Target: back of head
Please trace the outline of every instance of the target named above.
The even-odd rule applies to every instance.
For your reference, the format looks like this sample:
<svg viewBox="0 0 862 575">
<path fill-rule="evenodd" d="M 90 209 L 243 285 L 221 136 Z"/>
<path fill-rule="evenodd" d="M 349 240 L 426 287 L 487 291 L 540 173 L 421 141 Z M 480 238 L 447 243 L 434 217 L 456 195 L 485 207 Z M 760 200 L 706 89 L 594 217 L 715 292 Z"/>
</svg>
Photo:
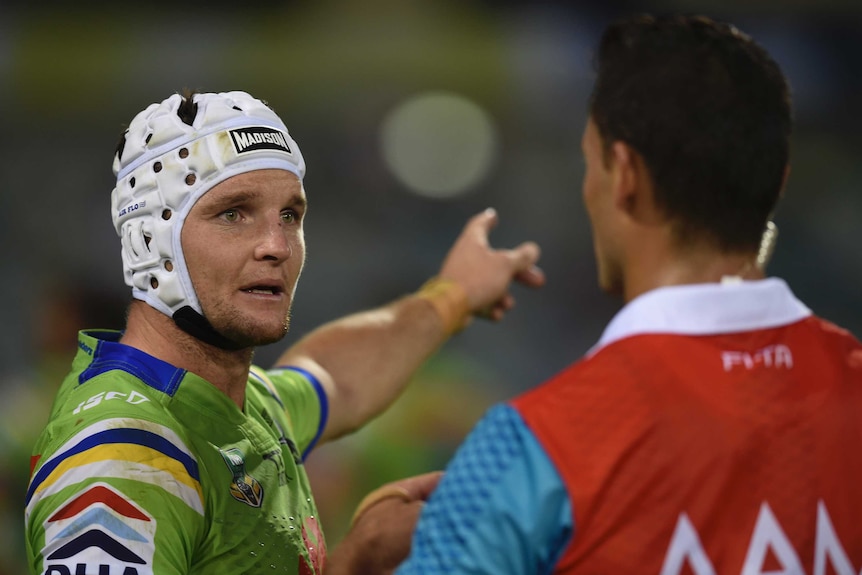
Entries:
<svg viewBox="0 0 862 575">
<path fill-rule="evenodd" d="M 603 34 L 597 55 L 598 74 L 589 109 L 605 146 L 620 140 L 634 148 L 643 158 L 655 184 L 657 204 L 673 223 L 677 241 L 704 241 L 728 252 L 757 251 L 765 226 L 780 196 L 789 157 L 789 141 L 792 125 L 789 89 L 781 70 L 764 49 L 734 27 L 702 17 L 671 17 L 662 19 L 642 15 L 612 24 Z"/>
</svg>

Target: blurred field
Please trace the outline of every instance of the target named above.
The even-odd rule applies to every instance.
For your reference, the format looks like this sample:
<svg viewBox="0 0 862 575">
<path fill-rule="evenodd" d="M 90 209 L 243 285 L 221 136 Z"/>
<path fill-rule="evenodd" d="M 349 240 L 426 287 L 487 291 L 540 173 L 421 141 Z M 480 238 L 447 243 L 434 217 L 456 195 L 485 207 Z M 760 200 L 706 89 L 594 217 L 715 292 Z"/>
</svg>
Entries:
<svg viewBox="0 0 862 575">
<path fill-rule="evenodd" d="M 355 503 L 368 489 L 396 477 L 442 466 L 465 433 L 488 405 L 536 384 L 579 357 L 594 342 L 618 305 L 595 288 L 590 232 L 580 198 L 579 140 L 592 79 L 591 50 L 605 22 L 625 12 L 684 10 L 731 20 L 770 49 L 790 79 L 797 108 L 790 185 L 775 219 L 781 231 L 770 273 L 784 277 L 814 311 L 862 335 L 861 195 L 862 169 L 862 9 L 853 2 L 674 2 L 610 3 L 368 0 L 231 5 L 224 3 L 157 4 L 136 11 L 104 2 L 78 4 L 5 2 L 0 7 L 0 242 L 5 254 L 0 292 L 0 384 L 2 388 L 0 446 L 0 575 L 22 573 L 22 503 L 31 445 L 46 416 L 51 397 L 73 353 L 76 330 L 85 327 L 121 327 L 128 292 L 123 283 L 118 242 L 110 223 L 111 157 L 120 131 L 139 109 L 185 87 L 211 91 L 242 89 L 268 101 L 284 119 L 308 162 L 308 262 L 298 290 L 290 342 L 324 321 L 414 290 L 433 274 L 467 217 L 488 206 L 496 207 L 502 220 L 491 241 L 504 247 L 532 238 L 540 243 L 549 284 L 540 294 L 517 289 L 518 306 L 501 326 L 478 323 L 446 345 L 393 410 L 359 435 L 321 449 L 308 461 L 331 547 L 340 539 Z M 280 346 L 260 349 L 256 361 L 268 366 Z"/>
</svg>

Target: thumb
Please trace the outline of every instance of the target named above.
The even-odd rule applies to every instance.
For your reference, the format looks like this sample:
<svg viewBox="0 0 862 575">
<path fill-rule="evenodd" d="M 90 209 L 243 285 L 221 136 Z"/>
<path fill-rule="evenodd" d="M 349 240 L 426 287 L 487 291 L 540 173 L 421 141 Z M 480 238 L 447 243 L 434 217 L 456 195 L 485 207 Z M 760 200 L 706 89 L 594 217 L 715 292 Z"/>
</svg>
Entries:
<svg viewBox="0 0 862 575">
<path fill-rule="evenodd" d="M 405 490 L 413 500 L 427 500 L 436 487 L 443 475 L 443 471 L 435 471 L 402 479 L 394 483 Z"/>
<path fill-rule="evenodd" d="M 435 471 L 390 482 L 376 489 L 365 496 L 358 505 L 351 521 L 351 525 L 356 523 L 360 517 L 370 508 L 386 499 L 393 498 L 401 499 L 405 504 L 417 501 L 423 502 L 427 500 L 443 476 L 443 471 Z"/>
<path fill-rule="evenodd" d="M 487 244 L 491 230 L 497 225 L 499 218 L 495 209 L 488 208 L 472 217 L 467 227 L 470 229 L 470 234 L 477 235 L 481 238 L 483 244 Z"/>
</svg>

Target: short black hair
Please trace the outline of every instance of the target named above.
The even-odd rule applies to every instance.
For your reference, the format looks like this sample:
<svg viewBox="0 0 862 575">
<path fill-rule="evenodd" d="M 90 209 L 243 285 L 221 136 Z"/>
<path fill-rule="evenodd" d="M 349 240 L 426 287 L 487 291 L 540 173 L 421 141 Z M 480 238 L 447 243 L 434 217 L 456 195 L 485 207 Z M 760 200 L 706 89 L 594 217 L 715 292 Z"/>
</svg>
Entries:
<svg viewBox="0 0 862 575">
<path fill-rule="evenodd" d="M 198 92 L 188 88 L 184 88 L 180 93 L 182 99 L 178 108 L 177 113 L 178 117 L 185 123 L 191 126 L 197 114 L 198 106 L 194 100 L 195 96 Z M 128 129 L 124 129 L 115 148 L 115 157 L 121 160 L 125 146 L 128 133 Z"/>
<path fill-rule="evenodd" d="M 190 126 L 192 126 L 198 110 L 198 106 L 195 100 L 196 90 L 185 88 L 181 93 L 182 99 L 177 111 L 177 115 L 182 121 Z"/>
<path fill-rule="evenodd" d="M 731 25 L 700 16 L 655 17 L 640 14 L 617 22 L 605 29 L 596 56 L 597 78 L 590 102 L 590 115 L 597 127 L 606 151 L 614 141 L 624 141 L 642 156 L 656 187 L 656 202 L 673 223 L 677 239 L 707 241 L 728 252 L 757 250 L 763 230 L 779 199 L 788 162 L 792 119 L 790 88 L 778 65 L 763 48 Z"/>
</svg>

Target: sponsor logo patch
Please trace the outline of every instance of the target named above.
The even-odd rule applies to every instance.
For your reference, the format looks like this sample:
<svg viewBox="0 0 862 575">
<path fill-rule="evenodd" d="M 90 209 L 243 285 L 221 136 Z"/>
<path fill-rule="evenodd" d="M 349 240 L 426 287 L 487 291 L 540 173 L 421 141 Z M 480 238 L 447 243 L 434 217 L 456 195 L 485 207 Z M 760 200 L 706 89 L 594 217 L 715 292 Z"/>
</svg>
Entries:
<svg viewBox="0 0 862 575">
<path fill-rule="evenodd" d="M 45 522 L 45 572 L 54 574 L 96 572 L 129 575 L 141 575 L 151 573 L 154 550 L 155 521 L 121 492 L 106 484 L 94 484 L 82 493 L 76 494 Z M 116 567 L 117 571 L 110 570 L 109 565 Z"/>
<path fill-rule="evenodd" d="M 219 450 L 233 477 L 230 486 L 230 494 L 237 500 L 253 507 L 261 507 L 263 496 L 263 489 L 259 482 L 253 477 L 246 473 L 244 457 L 240 449 Z"/>
<path fill-rule="evenodd" d="M 238 155 L 245 153 L 263 150 L 274 150 L 292 154 L 292 151 L 287 142 L 286 134 L 279 130 L 267 127 L 247 127 L 229 130 L 230 138 L 235 150 Z"/>
</svg>

